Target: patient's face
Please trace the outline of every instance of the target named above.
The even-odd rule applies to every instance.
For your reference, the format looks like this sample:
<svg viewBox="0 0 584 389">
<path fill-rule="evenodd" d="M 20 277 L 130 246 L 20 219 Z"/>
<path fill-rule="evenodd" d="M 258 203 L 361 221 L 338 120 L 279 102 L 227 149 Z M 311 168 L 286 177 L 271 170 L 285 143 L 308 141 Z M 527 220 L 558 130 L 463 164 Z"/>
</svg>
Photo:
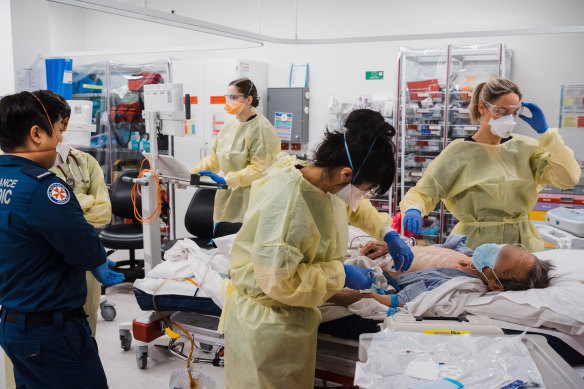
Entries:
<svg viewBox="0 0 584 389">
<path fill-rule="evenodd" d="M 530 270 L 535 266 L 537 259 L 534 255 L 529 253 L 523 247 L 512 245 L 507 245 L 502 248 L 496 261 L 494 270 L 495 276 L 491 268 L 484 268 L 482 273 L 476 270 L 469 259 L 467 264 L 463 266 L 463 270 L 476 275 L 486 282 L 489 289 L 493 291 L 505 291 L 497 279 L 501 280 L 527 281 Z"/>
<path fill-rule="evenodd" d="M 535 264 L 536 259 L 534 255 L 528 252 L 520 246 L 508 245 L 503 247 L 495 264 L 495 273 L 500 279 L 504 279 L 527 280 L 529 272 Z"/>
</svg>

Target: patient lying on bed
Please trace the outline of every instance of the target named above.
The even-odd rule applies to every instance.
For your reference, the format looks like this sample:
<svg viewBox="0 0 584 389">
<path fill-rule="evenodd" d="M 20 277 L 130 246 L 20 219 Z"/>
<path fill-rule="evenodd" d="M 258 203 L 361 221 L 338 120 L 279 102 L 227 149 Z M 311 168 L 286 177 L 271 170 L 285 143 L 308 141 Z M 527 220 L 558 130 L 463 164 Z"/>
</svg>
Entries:
<svg viewBox="0 0 584 389">
<path fill-rule="evenodd" d="M 454 277 L 466 276 L 481 279 L 491 291 L 498 292 L 516 290 L 525 290 L 533 288 L 547 288 L 551 282 L 549 273 L 553 266 L 550 262 L 539 259 L 520 246 L 508 245 L 502 248 L 494 269 L 485 268 L 481 274 L 473 265 L 471 257 L 464 253 L 448 248 L 433 246 L 413 246 L 414 259 L 410 269 L 404 272 L 393 269 L 393 261 L 381 266 L 388 280 L 393 280 L 401 290 L 398 294 L 400 307 L 412 300 L 422 292 L 434 289 Z M 330 301 L 336 304 L 346 306 L 364 298 L 373 298 L 385 305 L 391 306 L 390 296 L 345 289 L 335 295 Z M 361 254 L 372 259 L 387 255 L 387 245 L 370 240 L 361 250 Z M 462 250 L 472 255 L 472 250 Z"/>
</svg>

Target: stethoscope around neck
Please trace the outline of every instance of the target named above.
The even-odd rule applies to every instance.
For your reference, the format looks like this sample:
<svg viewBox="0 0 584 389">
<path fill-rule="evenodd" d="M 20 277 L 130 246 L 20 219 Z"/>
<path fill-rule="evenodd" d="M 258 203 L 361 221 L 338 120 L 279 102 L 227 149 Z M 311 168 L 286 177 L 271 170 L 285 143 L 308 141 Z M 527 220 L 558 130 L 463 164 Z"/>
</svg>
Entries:
<svg viewBox="0 0 584 389">
<path fill-rule="evenodd" d="M 69 153 L 65 161 L 71 173 L 71 178 L 67 175 L 61 165 L 56 167 L 63 173 L 66 182 L 69 186 L 73 188 L 77 183 L 82 184 L 87 184 L 90 182 L 84 176 L 81 167 L 81 165 L 77 157 L 71 153 Z M 77 178 L 75 174 L 72 166 L 69 160 L 70 156 L 76 164 L 80 179 Z"/>
</svg>

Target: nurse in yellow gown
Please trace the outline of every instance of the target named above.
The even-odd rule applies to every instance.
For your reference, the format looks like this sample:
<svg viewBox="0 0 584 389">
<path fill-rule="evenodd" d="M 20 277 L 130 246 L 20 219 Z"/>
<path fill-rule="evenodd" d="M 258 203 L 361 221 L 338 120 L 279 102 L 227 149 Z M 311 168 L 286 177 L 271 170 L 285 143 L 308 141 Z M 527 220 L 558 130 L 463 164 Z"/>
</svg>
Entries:
<svg viewBox="0 0 584 389">
<path fill-rule="evenodd" d="M 248 203 L 251 183 L 263 176 L 265 172 L 276 160 L 276 156 L 281 150 L 281 142 L 273 125 L 262 115 L 253 110 L 259 103 L 258 92 L 252 81 L 248 79 L 238 79 L 229 84 L 226 96 L 227 103 L 225 109 L 230 114 L 235 115 L 225 123 L 213 143 L 210 154 L 201 161 L 191 172 L 209 177 L 218 183 L 227 184 L 228 190 L 217 190 L 214 207 L 214 222 L 242 222 Z M 221 170 L 225 176 L 218 175 Z"/>
<path fill-rule="evenodd" d="M 537 201 L 539 192 L 548 184 L 564 189 L 571 188 L 579 182 L 581 171 L 572 150 L 564 144 L 557 128 L 548 128 L 543 111 L 533 103 L 521 103 L 522 94 L 517 84 L 505 79 L 494 79 L 488 82 L 478 85 L 474 92 L 470 107 L 472 122 L 481 124 L 478 132 L 471 137 L 452 141 L 428 167 L 414 188 L 410 189 L 400 203 L 405 228 L 416 234 L 420 234 L 421 218 L 433 210 L 441 199 L 449 210 L 459 221 L 451 232 L 468 236 L 468 246 L 472 249 L 486 243 L 511 244 L 520 243 L 532 252 L 543 250 L 544 244 L 536 228 L 527 218 Z M 527 136 L 511 133 L 518 115 L 542 136 L 538 140 Z M 531 118 L 520 113 L 528 110 L 531 114 Z"/>
<path fill-rule="evenodd" d="M 392 184 L 395 173 L 395 160 L 386 157 L 395 153 L 390 137 L 396 132 L 377 111 L 359 110 L 350 113 L 346 123 L 347 133 L 327 132 L 315 155 L 313 163 L 302 163 L 292 157 L 279 160 L 266 176 L 253 183 L 248 210 L 231 252 L 230 267 L 231 279 L 227 288 L 221 324 L 225 338 L 226 388 L 313 388 L 317 329 L 321 319 L 318 307 L 346 285 L 352 275 L 343 264 L 347 252 L 348 223 L 357 226 L 380 241 L 389 235 L 403 242 L 391 228 L 391 217 L 387 214 L 378 212 L 363 195 L 371 190 L 384 194 Z M 412 251 L 403 243 L 399 252 L 405 256 Z"/>
</svg>

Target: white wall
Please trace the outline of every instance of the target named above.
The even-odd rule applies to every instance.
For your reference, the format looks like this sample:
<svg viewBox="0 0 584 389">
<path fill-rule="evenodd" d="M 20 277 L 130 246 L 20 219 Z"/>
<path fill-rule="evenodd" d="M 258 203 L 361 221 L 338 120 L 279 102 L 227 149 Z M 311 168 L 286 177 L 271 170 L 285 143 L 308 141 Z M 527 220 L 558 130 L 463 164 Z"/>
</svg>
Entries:
<svg viewBox="0 0 584 389">
<path fill-rule="evenodd" d="M 99 34 L 99 30 L 91 30 L 86 27 L 86 13 L 83 9 L 55 3 L 51 3 L 48 8 L 49 31 L 50 50 L 46 53 L 57 53 L 63 51 L 77 51 L 90 50 L 91 48 L 86 46 L 86 34 L 92 33 Z"/>
<path fill-rule="evenodd" d="M 581 25 L 584 12 L 584 3 L 580 0 L 492 0 L 488 2 L 476 0 L 450 0 L 446 1 L 424 0 L 409 1 L 405 0 L 298 0 L 298 38 L 315 38 L 399 34 L 432 33 L 459 31 L 475 31 L 520 28 L 535 28 L 568 25 Z M 282 37 L 292 38 L 294 34 L 294 0 L 147 0 L 149 8 L 167 12 L 174 10 L 176 14 L 242 29 Z M 125 2 L 140 6 L 144 4 L 144 0 L 126 0 Z M 261 23 L 258 23 L 258 3 L 260 7 Z"/>
<path fill-rule="evenodd" d="M 0 35 L 2 38 L 0 41 L 0 53 L 4 53 L 0 57 L 0 74 L 3 74 L 0 78 L 0 96 L 14 93 L 14 77 L 10 77 L 14 72 L 13 55 L 12 32 L 11 7 L 10 0 L 0 0 Z"/>
<path fill-rule="evenodd" d="M 49 17 L 49 4 L 43 0 L 11 0 L 12 28 L 13 56 L 14 69 L 15 73 L 24 68 L 33 68 L 35 72 L 39 75 L 40 86 L 46 86 L 46 78 L 43 61 L 40 55 L 51 52 L 51 39 L 49 32 L 51 28 L 58 28 L 57 24 L 51 24 Z M 15 89 L 18 90 L 19 85 L 15 85 Z"/>
<path fill-rule="evenodd" d="M 523 89 L 525 101 L 535 102 L 545 110 L 550 126 L 557 126 L 559 117 L 560 89 L 562 84 L 584 84 L 584 52 L 573 48 L 584 46 L 584 34 L 571 34 L 437 40 L 315 46 L 306 45 L 296 46 L 287 46 L 268 44 L 261 48 L 255 49 L 183 54 L 169 54 L 178 62 L 204 58 L 237 57 L 268 62 L 268 87 L 283 87 L 288 85 L 290 66 L 291 62 L 308 62 L 310 66 L 310 78 L 309 85 L 311 90 L 310 113 L 310 142 L 313 147 L 318 143 L 329 116 L 327 104 L 329 96 L 333 95 L 342 101 L 353 101 L 361 94 L 383 97 L 393 97 L 395 93 L 397 53 L 400 45 L 412 47 L 435 47 L 449 43 L 458 44 L 477 44 L 493 42 L 504 42 L 513 50 L 512 77 Z M 584 159 L 584 138 L 579 131 L 572 131 L 567 137 L 577 152 L 580 159 Z M 189 78 L 188 66 L 175 66 L 174 81 L 179 83 Z M 385 70 L 385 79 L 378 81 L 365 81 L 366 70 Z M 158 55 L 115 57 L 132 62 L 162 57 Z M 519 132 L 537 136 L 521 122 Z"/>
<path fill-rule="evenodd" d="M 176 61 L 188 61 L 204 58 L 237 57 L 268 62 L 268 87 L 288 86 L 289 70 L 292 62 L 308 62 L 310 66 L 311 109 L 310 128 L 311 145 L 317 144 L 328 119 L 328 98 L 331 94 L 345 101 L 351 101 L 361 94 L 385 97 L 394 96 L 397 52 L 400 46 L 421 47 L 434 47 L 446 44 L 477 44 L 503 41 L 513 52 L 512 77 L 523 89 L 526 101 L 533 101 L 543 108 L 552 127 L 558 123 L 561 84 L 584 84 L 584 52 L 580 49 L 584 44 L 584 32 L 571 34 L 508 36 L 498 37 L 328 45 L 290 45 L 270 44 L 254 49 L 116 56 L 111 57 L 119 61 L 137 62 L 170 56 Z M 564 0 L 553 3 L 544 0 L 492 1 L 487 5 L 477 1 L 478 8 L 469 5 L 469 1 L 453 0 L 444 8 L 444 2 L 418 1 L 413 9 L 411 2 L 395 1 L 374 1 L 360 2 L 324 0 L 318 1 L 299 0 L 299 37 L 308 38 L 441 31 L 482 30 L 542 27 L 583 24 L 584 2 L 579 0 Z M 62 36 L 63 42 L 51 42 L 51 46 L 63 50 L 115 50 L 188 46 L 241 44 L 233 40 L 157 24 L 91 11 L 83 11 L 65 6 L 57 6 L 63 11 L 68 8 L 79 14 L 73 23 L 52 22 L 50 27 L 52 40 Z M 180 15 L 194 17 L 239 28 L 259 31 L 256 0 L 188 1 L 148 0 L 149 7 L 169 12 L 172 8 Z M 261 1 L 261 33 L 291 37 L 293 33 L 293 2 L 289 0 Z M 174 82 L 184 82 L 189 78 L 188 66 L 175 66 Z M 380 81 L 365 81 L 366 70 L 385 70 L 385 79 Z M 100 57 L 76 58 L 76 62 L 90 62 L 104 59 Z M 578 144 L 584 143 L 577 132 L 570 140 Z M 584 144 L 579 148 L 579 158 L 584 159 Z M 142 5 L 144 1 L 128 0 L 127 2 Z M 533 135 L 524 125 L 519 130 Z"/>
<path fill-rule="evenodd" d="M 288 85 L 291 62 L 308 62 L 310 66 L 310 137 L 312 146 L 318 144 L 329 116 L 327 105 L 331 94 L 343 101 L 352 101 L 362 94 L 393 98 L 396 84 L 396 59 L 399 46 L 423 48 L 451 44 L 473 44 L 504 42 L 513 52 L 512 77 L 522 88 L 526 101 L 534 102 L 542 107 L 552 127 L 558 124 L 561 84 L 584 84 L 584 33 L 569 34 L 509 36 L 439 40 L 435 39 L 411 41 L 329 45 L 291 45 L 267 44 L 260 48 L 235 50 L 176 52 L 134 55 L 107 55 L 74 58 L 74 63 L 90 63 L 108 59 L 136 63 L 169 57 L 175 62 L 174 81 L 190 84 L 196 59 L 234 57 L 267 62 L 268 66 L 268 87 L 283 87 Z M 467 31 L 583 25 L 584 0 L 563 0 L 552 2 L 544 0 L 492 0 L 488 2 L 454 0 L 439 2 L 429 0 L 403 1 L 299 0 L 298 38 L 316 38 L 457 31 Z M 35 56 L 30 52 L 49 49 L 53 51 L 127 50 L 206 45 L 241 45 L 237 41 L 162 25 L 35 0 L 18 0 L 19 5 L 15 20 L 22 24 L 18 34 L 28 34 L 29 38 L 17 37 L 14 42 L 27 42 L 32 47 L 18 48 L 14 62 L 25 63 Z M 172 8 L 179 14 L 271 35 L 290 38 L 294 36 L 293 0 L 261 0 L 261 23 L 258 23 L 257 0 L 148 0 L 149 7 L 169 12 Z M 577 157 L 584 160 L 584 131 L 563 131 L 565 139 L 577 153 Z M 380 81 L 365 81 L 366 70 L 385 70 L 385 79 Z M 522 123 L 518 131 L 535 136 L 534 132 Z M 125 0 L 141 7 L 143 0 Z M 35 22 L 41 27 L 31 30 Z"/>
</svg>

